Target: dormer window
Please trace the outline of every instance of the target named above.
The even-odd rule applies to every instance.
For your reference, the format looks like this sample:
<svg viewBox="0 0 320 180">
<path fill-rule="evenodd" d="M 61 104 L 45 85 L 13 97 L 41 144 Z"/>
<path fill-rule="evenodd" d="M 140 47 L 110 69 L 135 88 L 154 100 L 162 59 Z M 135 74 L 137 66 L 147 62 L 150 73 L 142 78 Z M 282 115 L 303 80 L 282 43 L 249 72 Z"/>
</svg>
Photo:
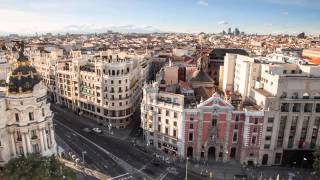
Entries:
<svg viewBox="0 0 320 180">
<path fill-rule="evenodd" d="M 308 93 L 304 93 L 303 95 L 303 99 L 309 99 L 309 94 Z"/>
<path fill-rule="evenodd" d="M 280 97 L 281 98 L 286 98 L 287 97 L 287 93 L 285 92 L 284 91 Z"/>
<path fill-rule="evenodd" d="M 293 93 L 292 99 L 293 98 L 294 99 L 298 99 L 298 93 L 297 92 Z"/>
</svg>

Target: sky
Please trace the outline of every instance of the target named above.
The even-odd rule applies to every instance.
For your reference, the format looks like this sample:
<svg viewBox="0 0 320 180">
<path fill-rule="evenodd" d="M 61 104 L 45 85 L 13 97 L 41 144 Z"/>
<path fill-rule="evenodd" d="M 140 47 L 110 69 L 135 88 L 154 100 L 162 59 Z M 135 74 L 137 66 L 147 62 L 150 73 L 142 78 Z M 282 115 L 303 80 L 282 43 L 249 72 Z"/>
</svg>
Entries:
<svg viewBox="0 0 320 180">
<path fill-rule="evenodd" d="M 100 28 L 130 26 L 153 29 L 168 32 L 180 32 L 197 33 L 201 32 L 214 33 L 237 27 L 242 31 L 249 33 L 270 34 L 268 33 L 279 34 L 283 33 L 294 34 L 305 32 L 311 34 L 320 34 L 320 0 L 0 0 L 0 33 L 16 33 L 29 34 L 37 32 L 41 33 L 48 32 L 62 32 L 79 28 L 83 30 L 92 31 Z"/>
</svg>

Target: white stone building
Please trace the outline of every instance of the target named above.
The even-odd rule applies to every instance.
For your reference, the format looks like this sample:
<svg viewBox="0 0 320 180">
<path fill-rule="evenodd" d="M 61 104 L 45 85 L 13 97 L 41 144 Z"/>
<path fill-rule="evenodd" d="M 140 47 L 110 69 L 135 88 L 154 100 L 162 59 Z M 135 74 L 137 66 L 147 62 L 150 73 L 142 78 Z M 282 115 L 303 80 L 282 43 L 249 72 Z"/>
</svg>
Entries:
<svg viewBox="0 0 320 180">
<path fill-rule="evenodd" d="M 320 66 L 293 64 L 289 64 L 282 62 L 275 63 L 275 62 L 260 61 L 249 57 L 231 54 L 227 54 L 225 60 L 223 86 L 223 91 L 227 91 L 240 93 L 243 99 L 256 105 L 264 114 L 262 137 L 258 164 L 265 165 L 303 165 L 304 161 L 312 162 L 312 152 L 315 148 L 320 146 L 320 73 Z"/>
<path fill-rule="evenodd" d="M 56 144 L 54 136 L 53 122 L 52 121 L 53 115 L 50 109 L 50 105 L 47 101 L 47 90 L 40 80 L 40 76 L 36 72 L 35 68 L 30 65 L 30 61 L 21 53 L 17 61 L 17 66 L 9 76 L 8 83 L 8 87 L 3 88 L 1 93 L 0 102 L 0 166 L 4 166 L 10 159 L 24 155 L 35 153 L 44 156 L 48 156 L 56 154 Z"/>
<path fill-rule="evenodd" d="M 144 130 L 144 137 L 146 142 L 148 146 L 155 147 L 167 153 L 175 155 L 184 156 L 184 138 L 183 123 L 184 97 L 183 95 L 166 92 L 159 92 L 159 85 L 156 81 L 156 83 L 146 85 L 143 89 L 143 99 L 141 105 L 141 126 Z"/>
</svg>

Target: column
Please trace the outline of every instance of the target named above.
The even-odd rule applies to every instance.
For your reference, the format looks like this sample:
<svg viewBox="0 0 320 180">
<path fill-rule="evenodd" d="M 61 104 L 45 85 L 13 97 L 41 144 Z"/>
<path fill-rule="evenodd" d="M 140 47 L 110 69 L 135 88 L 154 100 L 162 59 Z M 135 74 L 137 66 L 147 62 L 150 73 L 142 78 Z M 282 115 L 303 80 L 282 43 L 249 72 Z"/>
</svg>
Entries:
<svg viewBox="0 0 320 180">
<path fill-rule="evenodd" d="M 23 151 L 25 156 L 26 156 L 28 151 L 27 150 L 26 144 L 25 140 L 26 141 L 24 132 L 22 135 L 21 133 L 22 139 Z"/>
<path fill-rule="evenodd" d="M 229 160 L 229 153 L 230 155 L 229 148 L 229 142 L 230 142 L 229 140 L 230 136 L 229 138 L 230 130 L 230 125 L 232 116 L 231 112 L 227 112 L 226 115 L 226 122 L 225 137 L 225 141 L 223 147 L 223 162 L 225 162 Z"/>
<path fill-rule="evenodd" d="M 54 136 L 53 125 L 52 126 L 50 129 L 51 143 L 52 146 L 56 145 L 55 144 L 55 140 Z"/>
<path fill-rule="evenodd" d="M 43 134 L 44 141 L 44 145 L 45 149 L 44 147 L 45 150 L 48 149 L 47 136 L 45 130 L 46 129 L 41 130 L 44 132 L 42 132 Z"/>
<path fill-rule="evenodd" d="M 44 144 L 43 133 L 42 129 L 40 129 L 39 132 L 40 140 L 41 152 L 43 153 L 45 150 Z"/>
<path fill-rule="evenodd" d="M 292 121 L 292 117 L 291 112 L 287 117 L 285 128 L 283 143 L 283 147 L 285 150 L 288 146 L 289 137 L 291 128 Z"/>
<path fill-rule="evenodd" d="M 29 153 L 32 153 L 32 149 L 31 144 L 30 134 L 28 133 L 26 133 L 26 135 L 25 133 L 26 138 L 27 143 L 26 141 L 27 144 L 27 148 Z"/>
<path fill-rule="evenodd" d="M 12 153 L 15 158 L 16 154 L 16 146 L 15 142 L 14 133 L 12 133 L 10 134 L 11 138 L 12 148 L 12 152 L 11 155 Z"/>
</svg>

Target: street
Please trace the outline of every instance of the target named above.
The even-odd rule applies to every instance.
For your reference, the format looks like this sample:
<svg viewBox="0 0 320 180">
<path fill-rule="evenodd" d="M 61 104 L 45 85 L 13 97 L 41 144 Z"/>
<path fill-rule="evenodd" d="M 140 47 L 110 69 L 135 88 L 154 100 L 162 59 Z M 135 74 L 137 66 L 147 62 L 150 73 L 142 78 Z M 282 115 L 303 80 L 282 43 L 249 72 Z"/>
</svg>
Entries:
<svg viewBox="0 0 320 180">
<path fill-rule="evenodd" d="M 85 158 L 85 162 L 90 166 L 101 172 L 105 173 L 115 179 L 169 179 L 184 179 L 186 170 L 179 168 L 170 169 L 165 164 L 154 165 L 152 162 L 153 158 L 152 154 L 148 154 L 134 147 L 129 140 L 121 140 L 114 137 L 84 132 L 83 128 L 88 127 L 88 124 L 83 123 L 84 118 L 80 117 L 69 111 L 62 110 L 58 108 L 53 108 L 55 113 L 54 120 L 56 134 L 81 158 L 82 151 L 86 151 Z M 191 171 L 188 175 L 188 179 L 204 179 Z M 88 118 L 87 121 L 91 121 Z"/>
</svg>

